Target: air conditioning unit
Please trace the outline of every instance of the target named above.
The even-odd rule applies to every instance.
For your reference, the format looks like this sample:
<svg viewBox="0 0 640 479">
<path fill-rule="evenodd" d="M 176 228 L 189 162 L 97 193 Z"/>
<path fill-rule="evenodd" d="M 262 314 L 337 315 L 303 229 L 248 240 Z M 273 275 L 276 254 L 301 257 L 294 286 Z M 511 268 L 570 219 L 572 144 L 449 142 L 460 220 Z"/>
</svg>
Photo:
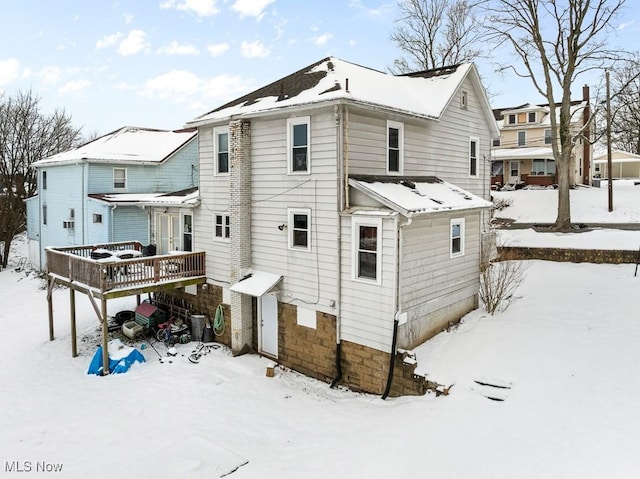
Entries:
<svg viewBox="0 0 640 479">
<path fill-rule="evenodd" d="M 72 220 L 68 220 L 70 221 L 63 221 L 63 228 L 66 229 L 74 229 L 74 221 Z"/>
</svg>

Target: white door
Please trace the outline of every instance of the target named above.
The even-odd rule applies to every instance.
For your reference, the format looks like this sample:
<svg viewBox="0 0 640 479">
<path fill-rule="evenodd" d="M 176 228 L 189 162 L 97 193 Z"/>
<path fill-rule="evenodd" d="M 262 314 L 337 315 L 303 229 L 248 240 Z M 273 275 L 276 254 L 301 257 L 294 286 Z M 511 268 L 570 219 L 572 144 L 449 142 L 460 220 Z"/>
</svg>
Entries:
<svg viewBox="0 0 640 479">
<path fill-rule="evenodd" d="M 510 161 L 509 166 L 509 183 L 518 183 L 520 180 L 520 162 L 518 161 Z"/>
<path fill-rule="evenodd" d="M 157 229 L 158 249 L 157 254 L 168 254 L 168 252 L 179 248 L 179 218 L 177 215 L 161 214 L 158 217 Z"/>
<path fill-rule="evenodd" d="M 260 340 L 259 348 L 261 353 L 274 357 L 278 357 L 278 308 L 276 294 L 267 294 L 260 297 L 260 315 L 259 320 L 260 328 L 260 332 L 259 336 Z"/>
</svg>

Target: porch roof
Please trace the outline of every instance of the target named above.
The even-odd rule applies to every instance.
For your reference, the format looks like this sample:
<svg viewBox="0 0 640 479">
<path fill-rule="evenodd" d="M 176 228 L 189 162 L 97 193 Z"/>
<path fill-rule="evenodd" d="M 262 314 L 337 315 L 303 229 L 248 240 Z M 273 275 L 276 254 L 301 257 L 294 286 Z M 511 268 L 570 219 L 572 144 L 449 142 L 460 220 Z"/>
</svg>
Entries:
<svg viewBox="0 0 640 479">
<path fill-rule="evenodd" d="M 512 148 L 494 149 L 492 152 L 492 160 L 508 160 L 512 159 L 514 160 L 537 159 L 554 159 L 553 151 L 551 147 L 522 147 L 518 148 Z"/>
<path fill-rule="evenodd" d="M 366 176 L 353 176 L 349 180 L 349 185 L 371 197 L 386 206 L 408 217 L 416 215 L 430 214 L 442 212 L 489 208 L 493 206 L 491 202 L 436 177 L 410 177 Z"/>
</svg>

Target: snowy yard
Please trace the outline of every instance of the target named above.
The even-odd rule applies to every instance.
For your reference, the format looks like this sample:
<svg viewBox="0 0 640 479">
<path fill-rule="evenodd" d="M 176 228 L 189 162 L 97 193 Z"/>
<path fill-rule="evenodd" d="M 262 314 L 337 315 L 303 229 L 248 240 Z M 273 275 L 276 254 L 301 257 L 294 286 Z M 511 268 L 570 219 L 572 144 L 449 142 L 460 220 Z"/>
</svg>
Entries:
<svg viewBox="0 0 640 479">
<path fill-rule="evenodd" d="M 640 476 L 640 417 L 637 413 L 640 396 L 640 276 L 634 277 L 634 265 L 565 264 L 533 261 L 527 265 L 526 277 L 511 308 L 492 317 L 480 309 L 466 316 L 458 328 L 443 333 L 416 349 L 420 371 L 441 384 L 451 385 L 450 395 L 387 399 L 350 392 L 277 368 L 273 379 L 264 374 L 272 362 L 251 354 L 234 358 L 222 347 L 193 364 L 186 360 L 194 345 L 180 345 L 178 357 L 167 358 L 164 346 L 141 350 L 147 360 L 125 374 L 102 377 L 85 374 L 98 342 L 98 321 L 85 296 L 77 294 L 80 357 L 71 358 L 68 314 L 70 297 L 64 289 L 54 291 L 56 341 L 48 341 L 46 294 L 39 279 L 8 269 L 0 273 L 0 355 L 3 383 L 0 393 L 0 476 L 25 477 L 16 468 L 63 468 L 50 476 L 78 478 L 201 477 L 265 478 L 420 477 L 475 479 L 518 478 L 635 478 Z M 570 241 L 590 247 L 610 245 L 613 232 L 603 240 L 580 232 Z M 109 314 L 134 307 L 134 298 L 109 301 Z M 640 223 L 640 185 L 633 205 L 624 214 Z M 521 195 L 547 192 L 507 192 L 517 198 L 510 208 L 525 208 Z M 637 248 L 640 232 L 634 230 L 627 239 L 632 250 Z M 532 247 L 542 241 L 540 235 L 530 232 Z M 551 208 L 539 199 L 532 201 L 541 209 Z M 24 243 L 18 243 L 16 255 L 24 254 Z"/>
</svg>

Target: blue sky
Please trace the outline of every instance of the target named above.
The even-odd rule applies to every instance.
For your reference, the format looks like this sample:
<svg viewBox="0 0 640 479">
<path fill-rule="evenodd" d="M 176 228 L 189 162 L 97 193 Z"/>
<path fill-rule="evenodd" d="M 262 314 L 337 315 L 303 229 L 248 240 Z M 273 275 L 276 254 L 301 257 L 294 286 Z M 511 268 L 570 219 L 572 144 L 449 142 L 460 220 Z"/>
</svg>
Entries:
<svg viewBox="0 0 640 479">
<path fill-rule="evenodd" d="M 386 70 L 400 53 L 389 38 L 397 13 L 396 0 L 94 0 L 1 0 L 3 26 L 0 30 L 0 90 L 10 94 L 31 88 L 42 100 L 43 111 L 50 112 L 57 107 L 65 109 L 85 134 L 96 132 L 103 134 L 126 125 L 173 129 L 182 127 L 185 122 L 251 90 L 257 88 L 330 55 L 380 70 Z M 493 73 L 487 61 L 478 65 L 487 87 L 491 92 L 493 106 L 505 106 L 528 102 L 543 102 L 527 81 Z M 614 40 L 634 50 L 640 25 L 635 20 L 639 13 L 634 1 L 628 0 L 629 8 Z"/>
</svg>

